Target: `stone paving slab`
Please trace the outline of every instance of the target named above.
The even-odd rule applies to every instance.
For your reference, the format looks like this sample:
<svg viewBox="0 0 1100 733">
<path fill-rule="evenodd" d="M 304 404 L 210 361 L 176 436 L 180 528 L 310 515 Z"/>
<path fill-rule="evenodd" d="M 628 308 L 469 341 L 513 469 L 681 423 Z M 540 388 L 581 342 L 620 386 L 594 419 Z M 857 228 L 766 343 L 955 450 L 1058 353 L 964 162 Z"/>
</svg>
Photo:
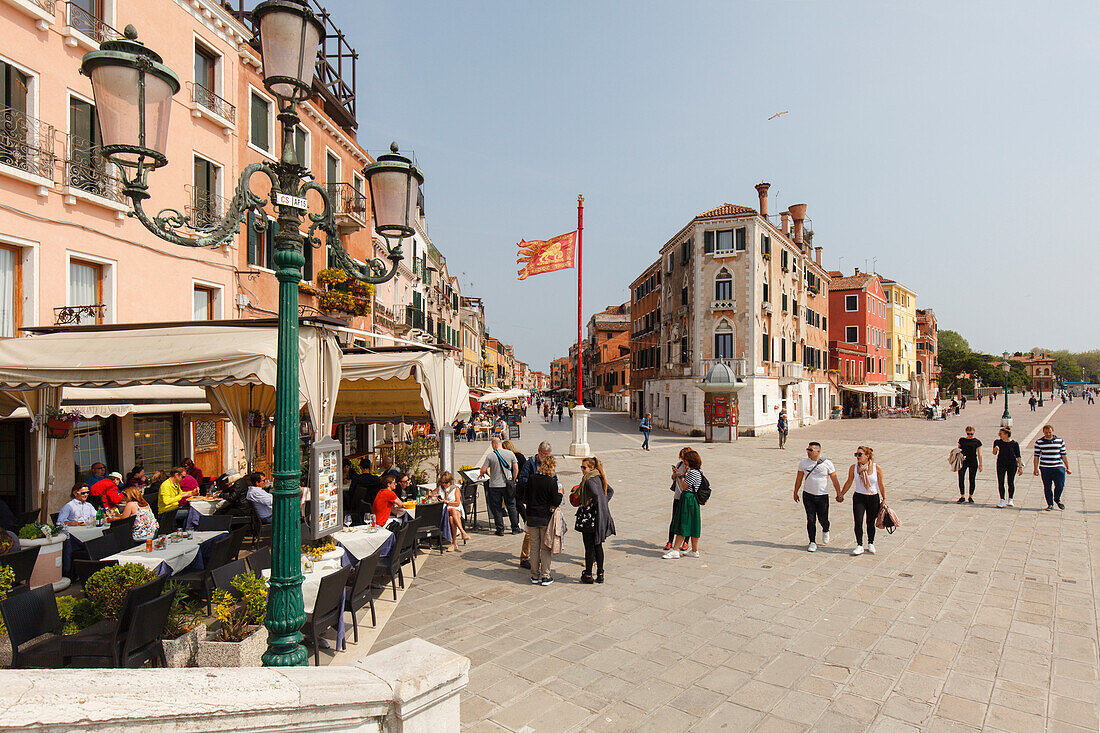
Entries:
<svg viewBox="0 0 1100 733">
<path fill-rule="evenodd" d="M 415 635 L 468 656 L 473 664 L 462 710 L 465 728 L 478 731 L 683 730 L 976 731 L 1097 730 L 1100 725 L 1100 651 L 1096 613 L 1100 566 L 1100 409 L 1077 401 L 1033 413 L 1014 397 L 1015 436 L 1022 441 L 1049 418 L 1070 447 L 1073 473 L 1066 482 L 1066 511 L 1044 512 L 1040 482 L 1027 472 L 1019 479 L 1016 508 L 999 510 L 992 456 L 979 477 L 975 505 L 956 505 L 957 486 L 945 458 L 966 424 L 974 424 L 986 445 L 991 447 L 1003 405 L 974 405 L 948 422 L 901 419 L 838 421 L 792 431 L 787 450 L 781 452 L 773 435 L 716 445 L 655 431 L 650 452 L 642 452 L 635 423 L 623 415 L 593 411 L 589 437 L 617 492 L 611 504 L 619 534 L 607 542 L 607 583 L 589 586 L 578 583 L 583 552 L 576 532 L 567 534 L 565 553 L 554 558 L 554 585 L 534 587 L 516 563 L 521 537 L 476 533 L 462 552 L 429 558 L 379 636 L 375 651 Z M 886 473 L 887 496 L 904 523 L 893 536 L 879 532 L 876 555 L 850 556 L 853 536 L 850 502 L 831 504 L 832 543 L 806 553 L 805 514 L 791 497 L 795 465 L 807 440 L 819 440 L 844 475 L 855 445 L 870 444 Z M 671 508 L 668 469 L 683 444 L 698 447 L 715 494 L 703 511 L 702 558 L 660 559 Z M 569 444 L 568 416 L 561 424 L 526 420 L 519 449 L 532 454 L 539 440 L 548 438 L 559 455 Z M 459 444 L 457 462 L 477 464 L 487 444 Z M 564 484 L 579 479 L 579 462 L 564 457 L 558 464 Z"/>
</svg>

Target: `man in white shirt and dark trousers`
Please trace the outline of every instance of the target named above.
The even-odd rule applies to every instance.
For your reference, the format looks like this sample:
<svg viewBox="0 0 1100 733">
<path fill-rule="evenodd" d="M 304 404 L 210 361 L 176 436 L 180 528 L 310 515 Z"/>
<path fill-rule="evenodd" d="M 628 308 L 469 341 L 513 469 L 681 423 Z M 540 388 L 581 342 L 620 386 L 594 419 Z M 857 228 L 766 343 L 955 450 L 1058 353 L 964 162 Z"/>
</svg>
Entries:
<svg viewBox="0 0 1100 733">
<path fill-rule="evenodd" d="M 795 503 L 800 500 L 799 493 L 805 483 L 801 500 L 806 512 L 809 543 L 808 551 L 813 552 L 817 551 L 816 538 L 816 526 L 819 520 L 823 531 L 823 543 L 827 545 L 830 540 L 829 503 L 829 493 L 828 486 L 830 479 L 838 495 L 841 488 L 832 462 L 821 457 L 821 446 L 817 441 L 808 443 L 807 456 L 799 462 L 793 496 Z"/>
</svg>

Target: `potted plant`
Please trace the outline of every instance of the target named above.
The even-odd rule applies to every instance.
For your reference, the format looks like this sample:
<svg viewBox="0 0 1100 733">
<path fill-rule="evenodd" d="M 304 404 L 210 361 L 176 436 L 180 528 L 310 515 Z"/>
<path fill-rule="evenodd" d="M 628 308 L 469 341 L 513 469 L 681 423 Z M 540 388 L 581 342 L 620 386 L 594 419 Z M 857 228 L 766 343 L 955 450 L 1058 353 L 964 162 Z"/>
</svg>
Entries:
<svg viewBox="0 0 1100 733">
<path fill-rule="evenodd" d="M 20 528 L 18 532 L 21 548 L 39 546 L 39 553 L 32 572 L 31 585 L 36 586 L 51 583 L 55 591 L 63 590 L 69 586 L 70 580 L 61 576 L 61 558 L 66 536 L 58 526 L 48 523 L 43 524 L 29 523 Z"/>
<path fill-rule="evenodd" d="M 81 420 L 83 417 L 79 411 L 73 410 L 66 410 L 52 406 L 47 406 L 45 412 L 45 418 L 48 437 L 55 439 L 63 439 L 68 437 L 75 422 Z"/>
<path fill-rule="evenodd" d="M 202 613 L 198 604 L 189 596 L 187 587 L 179 583 L 170 582 L 166 586 L 166 592 L 173 594 L 173 599 L 161 643 L 168 668 L 174 668 L 195 666 L 199 644 L 207 638 L 207 626 L 201 622 Z"/>
<path fill-rule="evenodd" d="M 154 580 L 158 576 L 155 572 L 134 562 L 120 565 L 109 566 L 101 569 L 90 576 L 84 586 L 85 595 L 92 604 L 94 611 L 100 618 L 109 619 L 117 618 L 123 607 L 127 593 L 131 588 Z"/>
<path fill-rule="evenodd" d="M 267 582 L 249 572 L 233 577 L 232 584 L 234 591 L 216 590 L 214 594 L 214 614 L 216 622 L 207 629 L 206 639 L 199 642 L 196 658 L 197 665 L 201 667 L 249 667 L 261 665 L 261 656 L 266 648 L 267 640 L 267 629 L 262 625 L 267 605 Z"/>
</svg>

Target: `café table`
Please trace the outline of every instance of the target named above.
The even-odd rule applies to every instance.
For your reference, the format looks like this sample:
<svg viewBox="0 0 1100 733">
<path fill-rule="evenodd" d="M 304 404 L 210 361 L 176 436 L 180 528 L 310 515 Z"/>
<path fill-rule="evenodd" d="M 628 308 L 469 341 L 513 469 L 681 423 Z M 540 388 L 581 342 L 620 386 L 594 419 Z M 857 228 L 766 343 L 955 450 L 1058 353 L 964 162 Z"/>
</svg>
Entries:
<svg viewBox="0 0 1100 733">
<path fill-rule="evenodd" d="M 348 561 L 342 564 L 349 565 L 372 555 L 392 539 L 393 533 L 383 527 L 368 528 L 365 524 L 333 533 L 332 537 L 345 551 Z"/>
<path fill-rule="evenodd" d="M 312 569 L 302 571 L 303 577 L 301 588 L 303 600 L 303 606 L 305 614 L 311 614 L 315 606 L 322 578 L 341 569 L 345 564 L 342 558 L 312 561 Z M 336 629 L 337 633 L 336 649 L 340 649 L 344 644 L 345 629 L 344 614 L 341 613 Z M 271 568 L 265 568 L 261 572 L 265 580 L 270 580 Z"/>
<path fill-rule="evenodd" d="M 86 543 L 90 540 L 97 539 L 103 536 L 105 531 L 110 526 L 105 522 L 103 526 L 96 526 L 92 524 L 65 526 L 62 530 L 67 533 L 69 537 L 82 543 Z"/>
<path fill-rule="evenodd" d="M 219 499 L 212 500 L 198 499 L 193 499 L 188 502 L 189 512 L 184 526 L 187 528 L 193 528 L 197 526 L 199 521 L 200 516 L 212 516 L 218 508 L 225 504 L 225 500 Z"/>
<path fill-rule="evenodd" d="M 203 569 L 204 554 L 215 539 L 228 535 L 223 531 L 194 531 L 191 538 L 184 538 L 174 542 L 170 541 L 162 548 L 146 552 L 144 543 L 131 549 L 108 556 L 105 560 L 117 560 L 119 564 L 134 563 L 139 564 L 162 575 L 173 575 L 189 568 L 197 570 Z"/>
</svg>

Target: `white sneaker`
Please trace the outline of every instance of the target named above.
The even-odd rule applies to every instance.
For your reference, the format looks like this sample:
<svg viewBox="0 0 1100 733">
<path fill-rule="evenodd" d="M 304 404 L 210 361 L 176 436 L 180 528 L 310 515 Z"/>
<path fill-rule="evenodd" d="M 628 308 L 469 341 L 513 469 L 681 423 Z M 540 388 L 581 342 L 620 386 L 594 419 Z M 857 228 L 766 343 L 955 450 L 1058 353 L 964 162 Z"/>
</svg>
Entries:
<svg viewBox="0 0 1100 733">
<path fill-rule="evenodd" d="M 681 556 L 678 550 L 673 549 L 662 556 L 662 559 L 677 559 Z"/>
<path fill-rule="evenodd" d="M 687 557 L 696 558 L 700 557 L 700 553 L 697 551 L 689 551 L 691 550 L 682 552 L 682 557 Z"/>
<path fill-rule="evenodd" d="M 1015 506 L 1014 503 L 1013 499 L 1009 498 L 1007 502 L 1007 506 L 1011 507 Z"/>
<path fill-rule="evenodd" d="M 864 548 L 861 546 L 857 546 L 851 551 L 851 555 L 856 556 L 864 554 Z"/>
<path fill-rule="evenodd" d="M 824 531 L 822 540 L 823 544 L 829 544 L 831 538 L 830 536 L 830 532 L 828 531 Z"/>
<path fill-rule="evenodd" d="M 867 551 L 871 554 L 875 554 L 876 553 L 876 549 L 873 543 L 869 543 L 867 547 Z"/>
<path fill-rule="evenodd" d="M 817 546 L 815 542 L 810 542 L 807 548 L 809 552 L 816 552 L 817 548 Z"/>
<path fill-rule="evenodd" d="M 998 507 L 996 508 L 1004 508 L 1006 505 L 1006 500 L 1002 498 L 996 506 Z"/>
</svg>

